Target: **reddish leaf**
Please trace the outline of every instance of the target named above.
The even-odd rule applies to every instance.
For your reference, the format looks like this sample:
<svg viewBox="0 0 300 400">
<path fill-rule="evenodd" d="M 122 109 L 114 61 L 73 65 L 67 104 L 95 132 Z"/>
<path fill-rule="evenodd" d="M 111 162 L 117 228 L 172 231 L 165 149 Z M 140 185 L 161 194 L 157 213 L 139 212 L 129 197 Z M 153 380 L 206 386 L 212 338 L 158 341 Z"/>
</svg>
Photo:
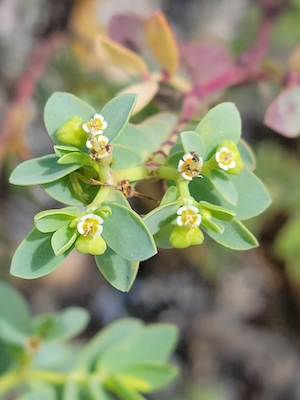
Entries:
<svg viewBox="0 0 300 400">
<path fill-rule="evenodd" d="M 112 40 L 125 47 L 139 54 L 140 54 L 144 51 L 146 41 L 145 40 L 144 29 L 145 19 L 140 16 L 133 14 L 117 14 L 112 17 L 109 22 L 108 29 L 108 35 Z"/>
<path fill-rule="evenodd" d="M 124 72 L 130 75 L 142 75 L 148 72 L 147 66 L 141 57 L 135 53 L 129 50 L 108 38 L 104 36 L 99 35 L 96 40 L 96 51 L 99 59 L 103 64 L 103 65 L 107 64 L 118 68 Z"/>
<path fill-rule="evenodd" d="M 299 136 L 300 132 L 300 87 L 296 86 L 285 90 L 281 92 L 279 96 L 271 103 L 267 110 L 264 122 L 268 126 L 279 133 L 286 137 L 293 138 Z"/>
<path fill-rule="evenodd" d="M 135 93 L 138 94 L 137 101 L 131 115 L 134 115 L 140 111 L 151 101 L 158 91 L 159 87 L 159 83 L 152 81 L 145 81 L 137 83 L 136 83 L 124 89 L 117 94 Z"/>
<path fill-rule="evenodd" d="M 232 64 L 227 50 L 223 47 L 215 43 L 202 41 L 204 42 L 194 42 L 183 45 L 181 49 L 182 50 L 182 54 L 187 63 L 189 68 L 190 68 L 194 83 L 200 84 L 205 82 L 220 75 L 233 65 Z"/>
<path fill-rule="evenodd" d="M 177 45 L 176 40 L 170 27 L 170 26 L 164 16 L 161 12 L 158 12 L 146 20 L 145 29 L 146 39 L 156 59 L 168 73 L 172 75 L 177 71 L 179 63 L 179 54 Z"/>
</svg>

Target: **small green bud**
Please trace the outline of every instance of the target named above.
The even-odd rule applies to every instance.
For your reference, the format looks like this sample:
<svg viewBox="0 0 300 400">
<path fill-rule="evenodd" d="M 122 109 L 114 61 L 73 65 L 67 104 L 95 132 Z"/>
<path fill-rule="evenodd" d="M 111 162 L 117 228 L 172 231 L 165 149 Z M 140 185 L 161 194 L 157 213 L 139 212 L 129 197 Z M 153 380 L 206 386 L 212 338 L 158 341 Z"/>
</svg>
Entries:
<svg viewBox="0 0 300 400">
<path fill-rule="evenodd" d="M 84 254 L 101 255 L 106 251 L 107 246 L 105 241 L 102 236 L 91 235 L 87 235 L 87 236 L 83 235 L 79 236 L 75 243 L 75 247 L 77 251 Z"/>
<path fill-rule="evenodd" d="M 64 144 L 75 146 L 80 148 L 84 148 L 86 146 L 87 134 L 83 129 L 82 126 L 83 121 L 81 117 L 74 115 L 56 131 L 56 136 L 59 141 Z"/>
<path fill-rule="evenodd" d="M 204 236 L 202 232 L 197 225 L 191 228 L 189 227 L 176 225 L 172 231 L 169 240 L 171 244 L 174 248 L 186 248 L 192 245 L 198 245 L 202 243 L 204 239 Z"/>
</svg>

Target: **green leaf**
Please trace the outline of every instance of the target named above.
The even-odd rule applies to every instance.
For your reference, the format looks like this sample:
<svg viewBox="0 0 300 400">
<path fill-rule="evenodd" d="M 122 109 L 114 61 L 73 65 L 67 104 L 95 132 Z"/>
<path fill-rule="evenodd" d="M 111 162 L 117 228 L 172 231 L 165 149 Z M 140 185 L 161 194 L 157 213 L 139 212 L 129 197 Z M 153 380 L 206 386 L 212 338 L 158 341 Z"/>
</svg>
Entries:
<svg viewBox="0 0 300 400">
<path fill-rule="evenodd" d="M 75 207 L 66 207 L 66 208 L 47 210 L 41 212 L 35 215 L 34 220 L 36 228 L 41 232 L 45 233 L 49 232 L 53 232 L 68 224 L 73 219 L 77 216 L 79 212 L 79 208 Z"/>
<path fill-rule="evenodd" d="M 28 305 L 22 295 L 15 289 L 4 282 L 0 282 L 0 338 L 8 342 L 18 344 L 23 346 L 25 338 L 29 336 L 32 332 L 31 321 Z"/>
<path fill-rule="evenodd" d="M 62 396 L 62 400 L 79 400 L 81 399 L 79 387 L 77 382 L 71 378 L 67 380 L 64 386 Z"/>
<path fill-rule="evenodd" d="M 21 243 L 17 249 L 12 259 L 11 270 L 12 275 L 26 279 L 34 279 L 48 274 L 58 267 L 61 262 L 65 259 L 68 253 L 64 253 L 56 257 L 51 246 L 51 239 L 52 233 L 40 233 L 37 229 L 33 229 Z"/>
<path fill-rule="evenodd" d="M 156 234 L 160 230 L 165 226 L 176 219 L 177 215 L 177 211 L 179 207 L 179 201 L 171 203 L 160 206 L 156 208 L 147 214 L 143 219 L 145 223 L 152 235 Z"/>
<path fill-rule="evenodd" d="M 229 203 L 234 206 L 237 204 L 238 198 L 238 193 L 234 185 L 229 177 L 225 174 L 221 172 L 217 171 L 210 171 L 206 176 L 219 194 Z"/>
<path fill-rule="evenodd" d="M 113 347 L 119 343 L 143 328 L 143 324 L 141 320 L 133 318 L 125 318 L 112 323 L 95 336 L 85 346 L 81 351 L 77 360 L 76 365 L 78 370 L 84 370 L 82 371 L 92 370 L 96 361 L 100 359 L 105 352 L 110 348 Z"/>
<path fill-rule="evenodd" d="M 104 254 L 100 256 L 95 256 L 96 263 L 99 269 L 108 282 L 117 289 L 124 292 L 128 292 L 132 285 L 135 279 L 136 275 L 138 271 L 139 263 L 138 261 L 130 261 L 125 259 L 121 256 L 108 247 Z"/>
<path fill-rule="evenodd" d="M 141 364 L 150 362 L 159 363 L 163 363 L 169 357 L 177 342 L 178 338 L 178 329 L 172 324 L 160 324 L 149 325 L 140 330 L 139 330 L 113 346 L 106 351 L 99 360 L 100 365 L 112 374 L 120 373 L 126 366 Z"/>
<path fill-rule="evenodd" d="M 62 254 L 68 250 L 74 243 L 78 236 L 78 234 L 77 230 L 73 228 L 69 228 L 68 226 L 63 226 L 55 232 L 52 236 L 51 241 L 51 245 L 54 252 L 56 256 Z"/>
<path fill-rule="evenodd" d="M 42 400 L 40 399 L 47 400 L 57 400 L 57 396 L 54 388 L 45 384 L 37 383 L 39 384 L 34 384 L 28 392 L 23 395 L 19 396 L 16 400 Z"/>
<path fill-rule="evenodd" d="M 103 233 L 102 235 L 108 245 L 112 250 L 126 259 L 132 261 L 140 261 L 145 260 L 153 256 L 157 251 L 153 238 L 140 216 L 138 214 L 124 206 L 117 203 L 105 203 L 102 205 L 106 205 L 111 208 L 112 214 L 106 218 L 103 227 Z M 116 230 L 122 234 L 116 234 Z"/>
<path fill-rule="evenodd" d="M 239 175 L 231 175 L 230 179 L 234 185 L 238 193 L 238 200 L 235 207 L 220 196 L 213 185 L 204 175 L 202 179 L 194 179 L 189 185 L 192 196 L 198 201 L 202 200 L 229 209 L 231 209 L 235 212 L 238 219 L 243 220 L 251 218 L 263 212 L 269 205 L 271 201 L 268 193 L 265 187 L 256 175 L 255 175 L 245 167 Z"/>
<path fill-rule="evenodd" d="M 71 174 L 52 182 L 41 185 L 42 188 L 54 199 L 64 204 L 74 206 L 84 206 L 91 203 L 98 191 L 98 187 L 87 184 L 77 179 L 75 174 L 79 174 L 79 172 L 73 172 Z"/>
<path fill-rule="evenodd" d="M 192 151 L 196 152 L 199 157 L 205 157 L 205 146 L 202 139 L 199 134 L 193 131 L 185 131 L 180 134 L 182 145 L 186 154 Z"/>
<path fill-rule="evenodd" d="M 53 370 L 60 371 L 63 369 L 69 368 L 73 365 L 74 359 L 74 347 L 69 346 L 63 342 L 53 340 L 53 341 L 45 341 L 32 360 L 32 370 Z"/>
<path fill-rule="evenodd" d="M 59 158 L 58 163 L 60 165 L 77 164 L 81 166 L 87 166 L 92 164 L 93 163 L 89 155 L 83 152 L 70 152 L 66 154 Z"/>
<path fill-rule="evenodd" d="M 89 389 L 89 390 L 92 396 L 93 400 L 113 400 L 113 398 L 111 396 L 104 388 L 96 379 L 92 379 L 88 381 Z"/>
<path fill-rule="evenodd" d="M 39 336 L 43 341 L 56 340 L 62 341 L 66 341 L 74 337 L 83 331 L 86 327 L 89 321 L 89 313 L 84 309 L 80 307 L 69 307 L 59 312 L 48 314 L 44 314 L 34 317 L 33 323 L 35 334 Z"/>
<path fill-rule="evenodd" d="M 231 221 L 236 215 L 234 211 L 209 203 L 205 201 L 200 201 L 199 203 L 199 207 L 211 213 L 213 217 L 220 220 L 227 221 Z"/>
<path fill-rule="evenodd" d="M 135 151 L 130 148 L 130 143 L 128 148 L 124 146 L 119 144 L 115 144 L 113 147 L 113 162 L 112 166 L 114 169 L 121 170 L 130 168 L 143 165 L 143 161 L 141 155 Z"/>
<path fill-rule="evenodd" d="M 222 234 L 218 234 L 214 232 L 203 227 L 206 233 L 218 243 L 226 247 L 236 250 L 247 250 L 258 246 L 257 240 L 254 236 L 238 219 L 234 218 L 231 222 L 223 222 L 225 230 Z"/>
<path fill-rule="evenodd" d="M 230 140 L 237 144 L 241 135 L 241 120 L 239 112 L 233 103 L 225 102 L 216 106 L 209 111 L 200 122 L 195 130 L 198 134 L 199 133 L 204 143 L 205 143 L 206 155 L 205 159 L 209 159 L 213 154 L 219 144 L 226 140 Z"/>
<path fill-rule="evenodd" d="M 71 152 L 78 152 L 78 147 L 63 145 L 55 145 L 53 146 L 55 154 L 60 157 L 64 156 L 65 155 L 70 153 Z"/>
<path fill-rule="evenodd" d="M 169 203 L 175 202 L 178 198 L 179 197 L 178 190 L 176 187 L 177 186 L 170 186 L 166 191 L 164 194 L 163 198 L 161 199 L 160 206 L 162 206 Z"/>
<path fill-rule="evenodd" d="M 108 124 L 107 128 L 106 128 L 104 133 L 106 137 L 108 137 L 110 142 L 113 143 L 117 138 L 124 128 L 129 119 L 133 109 L 138 95 L 131 93 L 127 94 L 120 95 L 114 98 L 105 105 L 102 110 L 101 113 Z"/>
<path fill-rule="evenodd" d="M 122 382 L 116 377 L 110 377 L 108 381 L 104 383 L 107 384 L 109 388 L 110 389 L 118 395 L 120 399 L 125 400 L 147 400 L 135 390 L 130 388 Z"/>
<path fill-rule="evenodd" d="M 170 249 L 173 247 L 170 242 L 169 240 L 172 230 L 173 232 L 174 226 L 173 224 L 168 224 L 156 233 L 154 236 L 155 241 L 158 248 L 166 249 Z"/>
<path fill-rule="evenodd" d="M 174 114 L 163 112 L 164 113 L 159 113 L 144 120 L 142 124 L 136 125 L 136 127 L 146 134 L 152 144 L 152 149 L 155 150 L 159 148 L 161 144 L 165 141 L 172 132 L 177 124 L 178 118 Z"/>
<path fill-rule="evenodd" d="M 29 185 L 42 184 L 54 181 L 63 177 L 78 169 L 81 166 L 76 164 L 68 165 L 60 165 L 56 162 L 60 159 L 57 155 L 53 154 L 52 155 L 48 155 L 38 158 L 26 161 L 18 165 L 11 175 L 9 180 L 11 184 L 20 185 Z"/>
<path fill-rule="evenodd" d="M 256 162 L 254 154 L 251 148 L 246 141 L 241 138 L 237 145 L 240 155 L 244 163 L 248 168 L 248 169 L 252 171 L 254 170 L 256 166 Z"/>
<path fill-rule="evenodd" d="M 231 176 L 231 179 L 239 194 L 238 202 L 235 210 L 238 218 L 242 220 L 248 219 L 260 214 L 270 205 L 271 201 L 270 195 L 265 187 L 259 178 L 255 174 L 245 167 L 240 174 Z"/>
<path fill-rule="evenodd" d="M 47 131 L 49 135 L 55 143 L 59 144 L 60 143 L 57 139 L 55 134 L 58 129 L 73 116 L 77 115 L 84 120 L 90 120 L 96 112 L 92 107 L 75 96 L 71 94 L 62 92 L 56 92 L 49 98 L 45 106 L 44 115 L 44 120 Z"/>
<path fill-rule="evenodd" d="M 149 363 L 143 363 L 145 364 L 131 365 L 126 367 L 118 373 L 118 379 L 128 386 L 132 386 L 134 388 L 139 391 L 148 393 L 162 388 L 169 384 L 178 374 L 178 369 L 174 366 L 165 364 Z"/>
<path fill-rule="evenodd" d="M 150 140 L 146 134 L 135 126 L 130 124 L 127 124 L 120 135 L 114 143 L 115 144 L 123 145 L 125 147 L 130 147 L 130 149 L 134 151 L 140 155 L 142 160 L 145 161 L 149 155 L 154 149 Z"/>
</svg>

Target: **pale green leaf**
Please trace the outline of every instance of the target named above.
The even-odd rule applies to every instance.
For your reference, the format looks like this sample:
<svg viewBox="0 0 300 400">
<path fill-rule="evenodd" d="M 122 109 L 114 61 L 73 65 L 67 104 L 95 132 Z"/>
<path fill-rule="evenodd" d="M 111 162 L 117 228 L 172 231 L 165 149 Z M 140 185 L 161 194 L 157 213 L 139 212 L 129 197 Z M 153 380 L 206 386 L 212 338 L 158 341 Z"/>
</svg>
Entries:
<svg viewBox="0 0 300 400">
<path fill-rule="evenodd" d="M 212 156 L 219 144 L 226 140 L 230 140 L 237 144 L 241 135 L 241 120 L 240 115 L 236 107 L 233 103 L 225 102 L 216 106 L 209 111 L 200 122 L 195 130 L 198 134 L 199 133 L 205 145 L 206 153 L 206 159 L 208 159 Z"/>
<path fill-rule="evenodd" d="M 51 246 L 51 233 L 40 233 L 37 229 L 33 229 L 21 243 L 17 249 L 12 259 L 11 268 L 11 274 L 18 277 L 26 279 L 34 279 L 48 274 L 58 267 L 61 262 L 66 258 L 68 252 L 62 254 L 56 257 Z"/>
<path fill-rule="evenodd" d="M 62 92 L 55 92 L 48 100 L 45 106 L 44 115 L 44 120 L 47 131 L 49 135 L 55 143 L 59 144 L 60 143 L 57 139 L 55 134 L 58 129 L 73 116 L 76 115 L 80 117 L 85 121 L 91 119 L 96 112 L 92 107 L 75 96 L 71 94 Z"/>
<path fill-rule="evenodd" d="M 157 251 L 153 238 L 142 219 L 137 213 L 118 203 L 106 203 L 102 204 L 111 207 L 112 214 L 105 219 L 103 233 L 103 237 L 111 249 L 126 259 L 132 261 L 140 261 L 145 260 L 153 256 Z"/>
<path fill-rule="evenodd" d="M 109 283 L 117 289 L 126 292 L 130 289 L 135 279 L 136 275 L 138 271 L 139 263 L 138 261 L 130 261 L 125 259 L 121 256 L 108 247 L 104 254 L 100 256 L 95 256 L 96 263 L 99 269 Z"/>
</svg>

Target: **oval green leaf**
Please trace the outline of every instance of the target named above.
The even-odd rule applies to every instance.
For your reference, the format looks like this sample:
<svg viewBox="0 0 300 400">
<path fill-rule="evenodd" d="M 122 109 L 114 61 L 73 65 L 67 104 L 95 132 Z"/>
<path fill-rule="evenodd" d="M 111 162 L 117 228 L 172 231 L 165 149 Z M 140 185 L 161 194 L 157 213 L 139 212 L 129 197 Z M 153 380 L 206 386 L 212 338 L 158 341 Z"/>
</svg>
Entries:
<svg viewBox="0 0 300 400">
<path fill-rule="evenodd" d="M 144 222 L 138 214 L 124 206 L 117 203 L 103 203 L 111 208 L 112 214 L 105 219 L 103 226 L 103 237 L 111 249 L 126 259 L 132 261 L 140 261 L 148 259 L 157 253 L 157 251 L 154 240 Z"/>
<path fill-rule="evenodd" d="M 240 115 L 235 105 L 229 102 L 225 102 L 216 106 L 209 111 L 199 123 L 195 130 L 201 137 L 205 145 L 207 160 L 211 157 L 215 151 L 216 147 L 225 140 L 230 140 L 237 144 L 241 135 L 241 120 Z"/>
<path fill-rule="evenodd" d="M 80 168 L 80 165 L 76 164 L 68 165 L 60 165 L 56 162 L 60 159 L 57 155 L 53 154 L 52 155 L 48 155 L 38 158 L 26 161 L 18 165 L 11 175 L 9 180 L 11 184 L 20 185 L 31 185 L 42 184 L 52 182 L 63 177 Z"/>
<path fill-rule="evenodd" d="M 136 277 L 138 271 L 139 263 L 138 261 L 130 261 L 124 258 L 118 254 L 108 247 L 104 254 L 100 256 L 95 256 L 95 260 L 97 265 L 99 269 L 103 275 L 112 286 L 119 290 L 124 292 L 128 292 L 132 285 Z"/>
<path fill-rule="evenodd" d="M 77 115 L 84 120 L 88 120 L 93 117 L 96 112 L 92 107 L 75 96 L 71 94 L 62 92 L 55 92 L 48 100 L 45 106 L 44 113 L 44 120 L 47 131 L 49 135 L 54 142 L 58 144 L 60 143 L 56 137 L 55 133 L 63 124 L 69 120 L 72 116 Z"/>
<path fill-rule="evenodd" d="M 58 267 L 61 262 L 65 259 L 69 252 L 66 252 L 56 257 L 51 246 L 51 239 L 52 233 L 40 233 L 37 229 L 33 229 L 21 243 L 17 249 L 12 259 L 11 268 L 11 275 L 26 279 L 34 279 L 48 274 Z"/>
</svg>

